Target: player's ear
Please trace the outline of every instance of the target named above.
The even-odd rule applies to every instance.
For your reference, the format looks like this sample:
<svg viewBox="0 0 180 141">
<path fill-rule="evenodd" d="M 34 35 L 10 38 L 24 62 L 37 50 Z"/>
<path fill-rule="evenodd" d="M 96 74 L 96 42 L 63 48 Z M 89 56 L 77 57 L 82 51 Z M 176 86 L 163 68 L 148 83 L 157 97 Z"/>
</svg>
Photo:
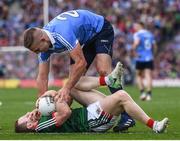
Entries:
<svg viewBox="0 0 180 141">
<path fill-rule="evenodd" d="M 25 126 L 29 129 L 35 129 L 38 123 L 37 122 L 33 122 L 31 123 L 27 123 L 27 126 Z"/>
<path fill-rule="evenodd" d="M 30 129 L 33 127 L 31 123 L 27 123 L 27 128 Z"/>
<path fill-rule="evenodd" d="M 39 37 L 40 41 L 45 41 L 45 37 L 44 32 L 41 33 L 44 33 L 40 36 Z"/>
<path fill-rule="evenodd" d="M 40 41 L 46 41 L 46 39 L 42 36 L 40 39 Z"/>
<path fill-rule="evenodd" d="M 48 41 L 48 36 L 47 38 L 46 33 L 43 32 L 42 36 L 40 36 L 40 41 Z"/>
<path fill-rule="evenodd" d="M 27 128 L 30 129 L 35 129 L 37 124 L 35 123 L 27 123 Z"/>
</svg>

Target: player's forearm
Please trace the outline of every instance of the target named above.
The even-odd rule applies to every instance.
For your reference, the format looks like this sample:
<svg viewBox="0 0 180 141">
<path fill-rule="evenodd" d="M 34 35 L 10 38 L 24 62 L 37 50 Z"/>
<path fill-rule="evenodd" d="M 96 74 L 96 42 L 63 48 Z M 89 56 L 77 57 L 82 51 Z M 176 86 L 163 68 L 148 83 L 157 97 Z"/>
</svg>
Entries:
<svg viewBox="0 0 180 141">
<path fill-rule="evenodd" d="M 53 90 L 49 90 L 45 92 L 45 94 L 44 92 L 42 96 L 50 96 L 54 97 L 59 93 L 57 91 Z"/>
<path fill-rule="evenodd" d="M 65 87 L 70 90 L 73 88 L 80 78 L 84 73 L 86 70 L 86 63 L 87 65 L 86 61 L 80 61 L 74 64 L 73 65 L 71 68 L 69 75 L 69 78 L 67 82 L 64 87 Z"/>
<path fill-rule="evenodd" d="M 39 97 L 44 94 L 44 91 L 45 93 L 48 89 L 48 81 L 49 67 L 50 62 L 49 61 L 47 62 L 39 63 L 39 69 L 37 79 L 36 79 L 38 91 L 39 93 L 38 92 L 38 97 Z"/>
<path fill-rule="evenodd" d="M 133 43 L 130 54 L 131 54 L 131 57 L 137 57 L 136 49 L 138 45 L 138 43 Z"/>
<path fill-rule="evenodd" d="M 99 77 L 82 76 L 75 86 L 75 88 L 83 91 L 88 91 L 96 88 L 100 86 L 99 79 Z"/>
<path fill-rule="evenodd" d="M 63 124 L 70 116 L 72 112 L 70 108 L 66 102 L 62 102 L 59 98 L 58 101 L 56 103 L 56 111 L 55 115 L 56 117 L 57 123 L 59 126 Z"/>
<path fill-rule="evenodd" d="M 48 89 L 48 79 L 47 78 L 45 79 L 46 78 L 37 77 L 36 83 L 37 82 L 38 96 L 39 97 L 44 94 L 44 91 L 45 93 Z"/>
</svg>

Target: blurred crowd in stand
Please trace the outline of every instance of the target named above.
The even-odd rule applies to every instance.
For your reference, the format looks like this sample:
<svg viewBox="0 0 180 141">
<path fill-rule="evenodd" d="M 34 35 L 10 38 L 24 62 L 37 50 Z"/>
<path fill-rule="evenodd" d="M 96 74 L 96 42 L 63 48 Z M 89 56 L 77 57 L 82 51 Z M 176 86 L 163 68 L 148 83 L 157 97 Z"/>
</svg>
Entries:
<svg viewBox="0 0 180 141">
<path fill-rule="evenodd" d="M 107 18 L 112 23 L 115 33 L 113 56 L 113 65 L 115 65 L 118 60 L 122 61 L 126 69 L 125 74 L 125 83 L 132 83 L 134 76 L 134 62 L 132 58 L 130 58 L 129 52 L 133 39 L 133 35 L 134 31 L 132 27 L 133 21 L 139 20 L 145 23 L 147 29 L 153 32 L 156 38 L 158 45 L 158 51 L 155 60 L 155 65 L 154 78 L 158 79 L 161 78 L 163 79 L 168 77 L 175 78 L 180 78 L 180 34 L 177 33 L 180 29 L 180 0 L 49 0 L 49 19 L 51 19 L 60 13 L 64 11 L 81 8 L 90 10 L 100 14 Z M 0 0 L 0 47 L 5 46 L 18 46 L 22 45 L 22 34 L 25 29 L 36 26 L 43 27 L 43 0 Z M 34 54 L 21 52 L 12 52 L 6 53 L 0 52 L 0 77 L 11 78 L 19 78 L 23 79 L 36 77 L 36 67 L 38 63 Z M 65 55 L 55 55 L 52 57 L 51 68 L 51 78 L 60 78 L 67 77 L 69 58 Z M 96 75 L 96 71 L 92 68 L 87 74 Z"/>
</svg>

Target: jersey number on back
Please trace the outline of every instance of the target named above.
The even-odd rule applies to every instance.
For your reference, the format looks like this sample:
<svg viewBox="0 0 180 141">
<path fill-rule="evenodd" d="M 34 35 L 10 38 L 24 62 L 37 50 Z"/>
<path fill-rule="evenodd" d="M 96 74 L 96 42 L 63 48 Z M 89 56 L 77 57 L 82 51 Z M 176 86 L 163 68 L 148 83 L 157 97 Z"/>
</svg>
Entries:
<svg viewBox="0 0 180 141">
<path fill-rule="evenodd" d="M 74 10 L 72 11 L 65 12 L 61 14 L 58 16 L 57 15 L 57 19 L 62 20 L 67 20 L 67 17 L 66 16 L 68 15 L 72 17 L 76 17 L 75 18 L 79 17 L 79 14 Z"/>
<path fill-rule="evenodd" d="M 152 45 L 150 40 L 149 39 L 145 39 L 144 44 L 146 49 L 149 50 L 152 48 Z"/>
</svg>

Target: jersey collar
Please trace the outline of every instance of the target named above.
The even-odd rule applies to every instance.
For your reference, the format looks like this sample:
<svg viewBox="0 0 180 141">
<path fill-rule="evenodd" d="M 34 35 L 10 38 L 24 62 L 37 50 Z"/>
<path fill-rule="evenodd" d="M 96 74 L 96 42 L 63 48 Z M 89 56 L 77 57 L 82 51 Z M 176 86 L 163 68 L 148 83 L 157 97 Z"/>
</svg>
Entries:
<svg viewBox="0 0 180 141">
<path fill-rule="evenodd" d="M 45 30 L 45 32 L 48 36 L 50 40 L 52 45 L 55 43 L 55 40 L 51 34 L 48 30 L 42 29 L 44 32 Z"/>
<path fill-rule="evenodd" d="M 143 29 L 139 30 L 139 33 L 147 32 L 147 30 L 146 29 Z"/>
</svg>

